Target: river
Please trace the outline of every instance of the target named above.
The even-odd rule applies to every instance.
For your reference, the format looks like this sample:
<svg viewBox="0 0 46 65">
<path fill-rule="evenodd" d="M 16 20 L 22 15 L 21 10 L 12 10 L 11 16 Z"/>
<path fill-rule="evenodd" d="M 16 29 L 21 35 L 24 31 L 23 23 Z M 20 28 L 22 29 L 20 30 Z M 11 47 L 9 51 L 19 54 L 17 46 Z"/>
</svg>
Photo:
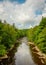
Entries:
<svg viewBox="0 0 46 65">
<path fill-rule="evenodd" d="M 17 52 L 16 52 L 14 57 L 15 61 L 15 65 L 36 65 L 33 60 L 32 58 L 32 54 L 30 53 L 29 46 L 27 44 L 27 38 L 25 37 L 21 39 L 21 43 L 23 43 L 18 47 Z"/>
</svg>

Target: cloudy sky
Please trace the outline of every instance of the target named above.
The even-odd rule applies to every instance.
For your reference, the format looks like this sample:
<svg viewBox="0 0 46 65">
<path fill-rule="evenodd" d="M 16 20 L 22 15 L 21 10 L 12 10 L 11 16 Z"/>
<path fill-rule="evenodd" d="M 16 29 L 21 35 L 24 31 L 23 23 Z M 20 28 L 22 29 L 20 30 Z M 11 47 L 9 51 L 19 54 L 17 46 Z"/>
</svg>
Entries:
<svg viewBox="0 0 46 65">
<path fill-rule="evenodd" d="M 8 21 L 6 22 L 11 24 L 14 23 L 15 23 L 16 27 L 21 28 L 29 28 L 39 24 L 40 20 L 41 20 L 42 16 L 46 17 L 46 0 L 0 0 L 0 19 Z"/>
</svg>

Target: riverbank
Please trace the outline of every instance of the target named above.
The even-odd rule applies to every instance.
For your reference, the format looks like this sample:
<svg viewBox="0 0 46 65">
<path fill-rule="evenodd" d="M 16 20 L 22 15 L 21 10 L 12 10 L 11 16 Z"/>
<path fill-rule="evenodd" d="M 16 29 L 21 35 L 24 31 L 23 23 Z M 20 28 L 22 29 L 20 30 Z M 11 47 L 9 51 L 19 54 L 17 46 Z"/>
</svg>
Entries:
<svg viewBox="0 0 46 65">
<path fill-rule="evenodd" d="M 1 63 L 0 65 L 4 64 L 3 65 L 13 65 L 13 64 L 16 65 L 16 64 L 13 63 L 16 63 L 16 52 L 17 52 L 17 48 L 19 47 L 19 49 L 18 50 L 20 50 L 20 51 L 18 51 L 18 53 L 17 53 L 20 57 L 19 57 L 20 59 L 18 59 L 20 61 L 20 59 L 21 59 L 22 62 L 24 63 L 25 62 L 27 61 L 27 64 L 26 65 L 46 65 L 46 55 L 42 53 L 34 43 L 31 42 L 28 42 L 27 37 L 25 37 L 18 40 L 14 46 L 9 51 L 6 58 L 6 56 L 2 58 L 3 59 L 3 61 L 0 61 Z M 15 59 L 14 59 L 14 56 L 15 56 Z M 27 58 L 30 58 L 29 60 Z M 21 46 L 19 47 L 19 45 Z M 29 50 L 29 48 L 31 49 Z M 21 54 L 19 55 L 19 53 Z M 23 59 L 25 59 L 25 61 Z M 28 53 L 28 55 L 27 54 Z M 17 57 L 18 58 L 18 56 Z M 26 57 L 26 56 L 28 56 Z M 32 59 L 32 58 L 34 58 Z M 28 63 L 30 63 L 28 64 Z M 34 63 L 32 64 L 32 63 Z M 21 44 L 21 45 L 20 45 Z M 24 55 L 24 56 L 23 56 Z M 22 60 L 23 60 L 23 61 Z M 22 64 L 21 64 L 22 65 Z M 25 65 L 25 64 L 24 65 Z"/>
<path fill-rule="evenodd" d="M 22 43 L 21 42 L 17 40 L 17 41 L 9 50 L 5 56 L 1 56 L 0 59 L 0 65 L 13 65 L 14 61 L 14 55 L 17 51 L 18 46 Z"/>
<path fill-rule="evenodd" d="M 30 48 L 30 49 L 32 52 L 33 59 L 36 64 L 37 62 L 37 65 L 46 65 L 46 55 L 39 50 L 37 46 L 33 43 L 32 42 L 28 42 L 28 44 Z"/>
</svg>

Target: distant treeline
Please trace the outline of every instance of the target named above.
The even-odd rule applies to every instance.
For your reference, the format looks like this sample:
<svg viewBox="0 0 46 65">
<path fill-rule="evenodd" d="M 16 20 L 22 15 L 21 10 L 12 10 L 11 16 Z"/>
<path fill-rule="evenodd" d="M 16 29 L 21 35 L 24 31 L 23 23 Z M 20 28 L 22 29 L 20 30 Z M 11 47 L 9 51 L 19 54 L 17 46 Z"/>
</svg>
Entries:
<svg viewBox="0 0 46 65">
<path fill-rule="evenodd" d="M 35 43 L 42 52 L 46 54 L 46 18 L 44 17 L 42 17 L 42 19 L 39 25 L 34 27 L 34 28 L 29 29 L 27 32 L 28 34 L 27 33 L 28 40 Z"/>
</svg>

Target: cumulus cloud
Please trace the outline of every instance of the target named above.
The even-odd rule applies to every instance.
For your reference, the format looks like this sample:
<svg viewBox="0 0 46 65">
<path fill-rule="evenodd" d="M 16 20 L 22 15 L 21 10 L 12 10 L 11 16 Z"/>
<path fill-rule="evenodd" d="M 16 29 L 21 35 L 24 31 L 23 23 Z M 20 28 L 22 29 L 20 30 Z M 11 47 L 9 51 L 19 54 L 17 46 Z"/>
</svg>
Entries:
<svg viewBox="0 0 46 65">
<path fill-rule="evenodd" d="M 13 3 L 8 0 L 7 1 L 5 0 L 2 2 L 0 2 L 0 19 L 4 20 L 5 19 L 8 23 L 13 24 L 11 23 L 15 23 L 15 25 L 19 28 L 29 28 L 33 26 L 38 25 L 40 20 L 41 20 L 41 16 L 44 15 L 45 17 L 46 11 L 46 7 L 45 0 L 34 0 L 36 1 L 32 0 L 26 0 L 25 3 L 21 4 L 17 3 L 18 2 L 13 2 Z M 41 12 L 43 13 L 41 14 L 37 13 L 40 11 Z M 36 13 L 37 10 L 38 12 Z"/>
<path fill-rule="evenodd" d="M 45 5 L 42 16 L 46 17 L 46 3 Z"/>
</svg>

